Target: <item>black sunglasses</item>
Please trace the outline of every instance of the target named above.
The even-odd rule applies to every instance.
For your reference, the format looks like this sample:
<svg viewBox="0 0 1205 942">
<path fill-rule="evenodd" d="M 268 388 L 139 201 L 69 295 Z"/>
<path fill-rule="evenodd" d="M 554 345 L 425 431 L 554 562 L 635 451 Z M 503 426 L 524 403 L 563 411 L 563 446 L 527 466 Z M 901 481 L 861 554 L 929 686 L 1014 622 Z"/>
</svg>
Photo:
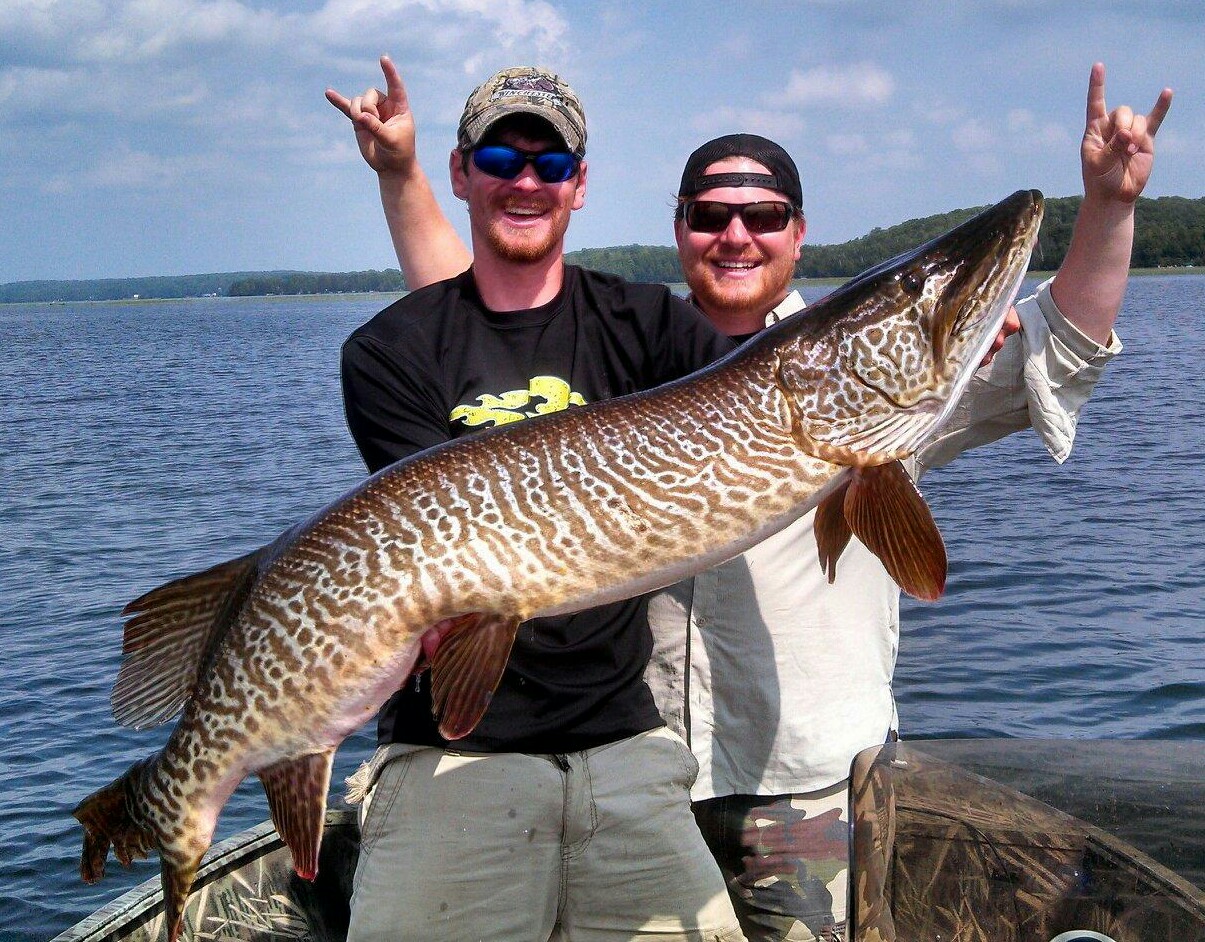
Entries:
<svg viewBox="0 0 1205 942">
<path fill-rule="evenodd" d="M 472 156 L 473 164 L 482 172 L 500 179 L 511 180 L 517 177 L 529 163 L 533 166 L 537 177 L 545 184 L 563 183 L 575 176 L 579 168 L 580 158 L 571 152 L 554 150 L 536 153 L 523 151 L 504 145 L 487 145 L 473 149 Z"/>
<path fill-rule="evenodd" d="M 693 231 L 704 233 L 720 233 L 726 229 L 734 215 L 739 215 L 746 229 L 753 234 L 765 234 L 784 230 L 795 212 L 789 203 L 778 201 L 765 201 L 737 204 L 706 200 L 697 200 L 686 203 L 684 213 L 685 224 Z"/>
</svg>

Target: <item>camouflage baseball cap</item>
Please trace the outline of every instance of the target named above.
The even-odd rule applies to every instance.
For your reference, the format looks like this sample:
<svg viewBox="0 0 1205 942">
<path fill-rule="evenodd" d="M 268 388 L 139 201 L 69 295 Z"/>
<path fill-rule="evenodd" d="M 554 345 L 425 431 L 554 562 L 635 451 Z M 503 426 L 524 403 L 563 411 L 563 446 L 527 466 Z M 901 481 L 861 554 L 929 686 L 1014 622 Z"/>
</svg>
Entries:
<svg viewBox="0 0 1205 942">
<path fill-rule="evenodd" d="M 508 115 L 522 113 L 533 114 L 549 122 L 563 139 L 568 149 L 579 156 L 585 154 L 586 132 L 585 116 L 580 100 L 564 80 L 549 70 L 532 66 L 521 66 L 500 71 L 475 89 L 469 96 L 460 120 L 457 133 L 458 149 L 467 150 L 476 146 L 495 122 Z"/>
</svg>

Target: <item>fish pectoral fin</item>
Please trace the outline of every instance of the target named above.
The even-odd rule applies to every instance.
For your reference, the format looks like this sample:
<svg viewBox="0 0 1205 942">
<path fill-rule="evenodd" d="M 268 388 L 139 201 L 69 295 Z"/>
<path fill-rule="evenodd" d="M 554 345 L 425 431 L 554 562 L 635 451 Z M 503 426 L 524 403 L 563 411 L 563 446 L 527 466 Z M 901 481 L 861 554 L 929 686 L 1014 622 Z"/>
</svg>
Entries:
<svg viewBox="0 0 1205 942">
<path fill-rule="evenodd" d="M 440 735 L 450 741 L 469 735 L 483 716 L 502 677 L 520 622 L 519 616 L 507 616 L 491 613 L 473 613 L 462 618 L 457 626 L 443 636 L 431 660 L 431 674 L 433 713 L 438 722 Z"/>
<path fill-rule="evenodd" d="M 903 591 L 919 599 L 933 601 L 944 593 L 947 570 L 947 558 L 942 537 L 927 505 L 912 479 L 898 460 L 884 464 L 855 470 L 846 492 L 844 503 L 845 518 L 854 535 L 874 553 Z"/>
<path fill-rule="evenodd" d="M 112 714 L 120 725 L 143 729 L 166 721 L 176 713 L 191 694 L 201 670 L 252 586 L 264 548 L 255 552 L 162 585 L 128 604 L 121 613 L 127 617 L 123 637 L 124 658 L 111 697 Z"/>
<path fill-rule="evenodd" d="M 831 585 L 835 578 L 837 562 L 852 536 L 852 532 L 845 517 L 844 503 L 849 484 L 848 479 L 821 501 L 816 510 L 813 526 L 821 568 L 826 573 L 828 581 Z"/>
<path fill-rule="evenodd" d="M 278 762 L 257 772 L 266 792 L 273 824 L 291 852 L 295 872 L 304 879 L 312 880 L 316 877 L 334 749 Z"/>
</svg>

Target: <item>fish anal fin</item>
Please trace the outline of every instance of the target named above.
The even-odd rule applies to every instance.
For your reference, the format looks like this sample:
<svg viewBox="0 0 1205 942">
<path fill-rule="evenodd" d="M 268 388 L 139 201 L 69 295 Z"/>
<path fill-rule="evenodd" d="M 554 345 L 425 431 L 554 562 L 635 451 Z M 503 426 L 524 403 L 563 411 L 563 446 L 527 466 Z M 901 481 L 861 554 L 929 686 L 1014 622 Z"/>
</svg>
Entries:
<svg viewBox="0 0 1205 942">
<path fill-rule="evenodd" d="M 273 824 L 290 850 L 295 871 L 303 879 L 312 880 L 316 877 L 334 750 L 329 750 L 279 762 L 257 771 L 265 790 Z"/>
<path fill-rule="evenodd" d="M 157 587 L 127 605 L 121 614 L 127 617 L 123 638 L 124 658 L 111 696 L 112 714 L 119 724 L 143 729 L 171 719 L 190 695 L 211 651 L 215 648 L 253 584 L 262 550 Z"/>
<path fill-rule="evenodd" d="M 520 622 L 518 616 L 507 616 L 490 613 L 473 613 L 457 619 L 457 624 L 443 635 L 431 659 L 431 673 L 433 712 L 438 721 L 439 734 L 449 740 L 461 739 L 472 731 L 483 716 L 502 677 Z"/>
<path fill-rule="evenodd" d="M 835 579 L 837 562 L 852 536 L 852 532 L 845 518 L 844 503 L 849 482 L 845 481 L 835 490 L 824 498 L 817 507 L 813 522 L 813 528 L 817 546 L 820 565 L 831 585 Z"/>
<path fill-rule="evenodd" d="M 847 489 L 844 503 L 845 517 L 854 535 L 876 555 L 902 590 L 919 599 L 930 601 L 938 599 L 944 592 L 947 570 L 947 558 L 943 540 L 927 505 L 912 479 L 899 461 L 892 461 L 884 464 L 855 470 Z"/>
</svg>

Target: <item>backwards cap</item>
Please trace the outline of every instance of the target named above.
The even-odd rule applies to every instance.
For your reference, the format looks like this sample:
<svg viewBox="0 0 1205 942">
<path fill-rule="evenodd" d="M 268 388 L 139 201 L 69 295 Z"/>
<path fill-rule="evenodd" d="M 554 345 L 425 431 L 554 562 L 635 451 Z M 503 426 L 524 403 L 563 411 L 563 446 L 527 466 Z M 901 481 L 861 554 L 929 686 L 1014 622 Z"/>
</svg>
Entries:
<svg viewBox="0 0 1205 942">
<path fill-rule="evenodd" d="M 513 114 L 531 114 L 546 120 L 563 139 L 568 149 L 580 157 L 585 154 L 586 128 L 584 110 L 578 97 L 564 80 L 549 70 L 532 66 L 521 66 L 500 71 L 477 87 L 467 99 L 457 130 L 458 148 L 463 151 L 477 146 L 491 126 L 500 119 Z"/>
<path fill-rule="evenodd" d="M 774 190 L 783 194 L 797 211 L 802 212 L 802 189 L 797 168 L 792 158 L 781 146 L 759 135 L 741 133 L 723 136 L 707 142 L 694 151 L 688 159 L 682 175 L 678 196 L 682 202 L 710 188 L 752 186 Z M 738 171 L 706 175 L 707 166 L 727 157 L 748 157 L 769 169 L 769 174 Z"/>
</svg>

